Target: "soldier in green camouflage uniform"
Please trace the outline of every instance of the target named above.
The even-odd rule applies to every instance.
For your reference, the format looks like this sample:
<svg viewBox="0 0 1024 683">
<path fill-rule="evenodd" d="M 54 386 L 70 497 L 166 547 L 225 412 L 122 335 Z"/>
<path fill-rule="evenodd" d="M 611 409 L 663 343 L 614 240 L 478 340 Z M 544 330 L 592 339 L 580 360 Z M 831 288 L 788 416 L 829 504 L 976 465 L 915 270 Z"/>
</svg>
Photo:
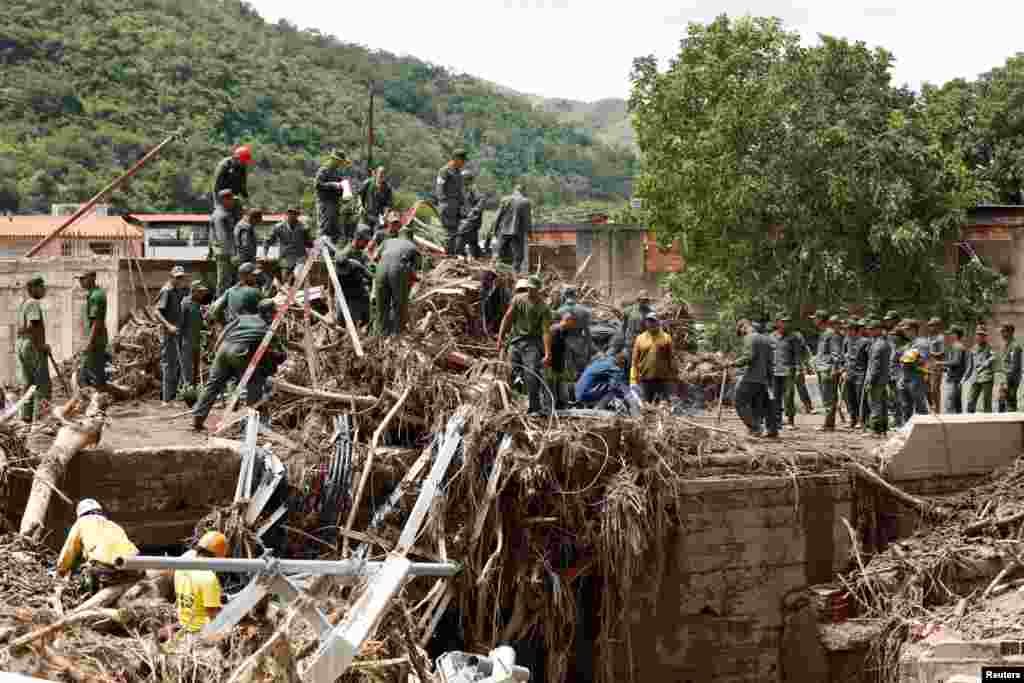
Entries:
<svg viewBox="0 0 1024 683">
<path fill-rule="evenodd" d="M 117 388 L 107 383 L 106 368 L 111 358 L 109 350 L 109 339 L 106 325 L 107 307 L 106 292 L 96 284 L 96 271 L 89 271 L 77 277 L 86 294 L 86 299 L 83 319 L 84 333 L 86 337 L 85 347 L 82 352 L 82 364 L 79 370 L 78 379 L 79 386 L 91 386 L 102 392 L 110 393 L 116 398 L 126 398 Z"/>
<path fill-rule="evenodd" d="M 347 193 L 351 195 L 351 189 L 346 193 L 344 189 L 348 179 L 351 162 L 343 152 L 334 149 L 330 154 L 326 163 L 319 168 L 314 179 L 314 188 L 317 199 L 317 215 L 319 235 L 327 237 L 336 245 L 342 239 L 346 240 L 350 237 L 343 229 L 340 213 L 340 206 Z M 350 205 L 352 200 L 348 199 Z"/>
<path fill-rule="evenodd" d="M 327 249 L 335 258 L 338 280 L 353 322 L 358 325 L 366 325 L 370 319 L 370 293 L 369 286 L 373 281 L 368 265 L 365 249 L 371 238 L 371 229 L 365 225 L 360 225 L 357 229 L 352 242 L 338 252 L 329 242 L 324 242 Z M 344 323 L 343 314 L 339 307 L 336 313 L 338 321 Z"/>
<path fill-rule="evenodd" d="M 773 365 L 772 392 L 774 397 L 773 408 L 776 412 L 775 423 L 781 427 L 784 413 L 790 427 L 795 429 L 795 382 L 796 374 L 800 372 L 798 342 L 794 335 L 785 328 L 791 321 L 790 316 L 781 313 L 776 316 L 776 330 L 769 335 L 774 350 Z"/>
<path fill-rule="evenodd" d="M 462 217 L 463 207 L 465 201 L 463 177 L 462 172 L 467 156 L 465 150 L 456 150 L 453 154 L 451 160 L 437 172 L 435 194 L 439 203 L 438 210 L 442 223 L 447 233 L 446 252 L 449 257 L 457 255 L 459 223 Z"/>
<path fill-rule="evenodd" d="M 541 396 L 543 373 L 545 367 L 550 367 L 552 358 L 551 310 L 541 297 L 539 277 L 534 276 L 527 279 L 522 279 L 517 282 L 515 294 L 503 318 L 498 337 L 498 352 L 503 352 L 506 340 L 508 344 L 508 361 L 514 370 L 522 368 L 522 376 L 529 398 L 529 414 L 541 412 L 543 404 Z"/>
<path fill-rule="evenodd" d="M 1004 376 L 1004 382 L 999 390 L 998 406 L 999 412 L 1017 412 L 1018 404 L 1018 396 L 1022 375 L 1022 356 L 1024 352 L 1021 345 L 1014 336 L 1015 328 L 1011 323 L 1003 323 L 1000 329 L 1004 344 L 1004 348 L 1000 359 L 1001 371 Z"/>
<path fill-rule="evenodd" d="M 220 397 L 231 379 L 240 380 L 270 326 L 260 312 L 262 306 L 257 289 L 245 288 L 239 316 L 226 327 L 221 344 L 217 351 L 207 384 L 193 411 L 193 426 L 197 431 L 202 429 L 215 401 Z M 276 336 L 251 377 L 246 388 L 246 401 L 250 406 L 256 404 L 262 397 L 263 386 L 266 378 L 274 374 L 287 357 Z M 264 304 L 272 308 L 273 300 Z"/>
<path fill-rule="evenodd" d="M 17 313 L 16 372 L 17 382 L 24 390 L 31 386 L 36 387 L 32 402 L 22 406 L 20 417 L 27 422 L 38 421 L 44 416 L 46 402 L 51 398 L 51 389 L 49 369 L 49 358 L 50 348 L 46 341 L 45 326 L 42 307 L 40 302 L 46 294 L 45 283 L 41 276 L 35 276 L 26 283 L 27 298 L 20 304 Z"/>
<path fill-rule="evenodd" d="M 867 367 L 865 375 L 865 392 L 868 398 L 869 405 L 870 425 L 876 435 L 883 436 L 888 430 L 887 397 L 891 364 L 890 359 L 891 347 L 885 336 L 885 331 L 877 320 L 868 320 L 864 323 L 872 343 L 869 351 Z"/>
<path fill-rule="evenodd" d="M 422 258 L 413 239 L 414 234 L 411 226 L 406 226 L 396 238 L 389 239 L 381 250 L 379 261 L 374 278 L 374 289 L 376 298 L 374 304 L 374 332 L 383 335 L 398 335 L 403 331 L 408 318 L 408 309 L 410 293 L 417 278 L 417 271 L 422 267 Z"/>
<path fill-rule="evenodd" d="M 976 343 L 970 355 L 970 368 L 966 376 L 972 380 L 968 401 L 967 413 L 975 413 L 979 397 L 982 402 L 982 412 L 992 413 L 992 399 L 996 358 L 990 345 L 986 328 L 979 325 L 976 332 Z"/>
<path fill-rule="evenodd" d="M 212 228 L 209 242 L 211 255 L 215 261 L 217 274 L 216 295 L 220 296 L 236 282 L 238 262 L 234 231 L 236 223 L 234 215 L 235 199 L 231 189 L 225 189 L 220 192 L 219 199 L 220 203 L 211 216 L 211 224 Z"/>
<path fill-rule="evenodd" d="M 815 321 L 821 332 L 819 339 L 815 364 L 825 412 L 825 422 L 819 431 L 834 431 L 836 414 L 838 403 L 837 388 L 842 358 L 841 339 L 833 330 L 839 321 L 838 316 L 827 317 L 825 311 L 818 311 L 815 315 Z"/>
</svg>

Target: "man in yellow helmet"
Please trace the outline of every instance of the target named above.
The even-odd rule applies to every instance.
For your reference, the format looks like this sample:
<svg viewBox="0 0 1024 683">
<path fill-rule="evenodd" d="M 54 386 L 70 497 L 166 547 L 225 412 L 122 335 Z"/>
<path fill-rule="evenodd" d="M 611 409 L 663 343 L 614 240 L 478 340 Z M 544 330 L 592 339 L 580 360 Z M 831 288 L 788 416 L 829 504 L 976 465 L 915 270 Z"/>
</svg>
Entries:
<svg viewBox="0 0 1024 683">
<path fill-rule="evenodd" d="M 222 606 L 222 588 L 216 573 L 206 570 L 180 570 L 174 572 L 174 587 L 178 614 L 181 627 L 192 634 L 198 632 L 219 614 Z M 200 539 L 193 549 L 193 553 L 188 553 L 200 558 L 224 558 L 227 554 L 227 541 L 225 535 L 216 531 L 208 531 Z"/>
</svg>

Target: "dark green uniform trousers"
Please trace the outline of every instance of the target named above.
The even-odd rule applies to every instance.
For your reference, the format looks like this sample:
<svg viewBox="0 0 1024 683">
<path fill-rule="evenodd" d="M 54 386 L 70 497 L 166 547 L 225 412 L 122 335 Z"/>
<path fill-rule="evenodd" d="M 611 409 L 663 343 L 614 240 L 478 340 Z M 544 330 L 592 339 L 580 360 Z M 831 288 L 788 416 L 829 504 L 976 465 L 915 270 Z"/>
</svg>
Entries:
<svg viewBox="0 0 1024 683">
<path fill-rule="evenodd" d="M 968 401 L 967 409 L 967 413 L 975 413 L 979 397 L 982 403 L 981 412 L 992 413 L 993 382 L 989 382 L 981 383 L 976 382 L 971 385 Z"/>
</svg>

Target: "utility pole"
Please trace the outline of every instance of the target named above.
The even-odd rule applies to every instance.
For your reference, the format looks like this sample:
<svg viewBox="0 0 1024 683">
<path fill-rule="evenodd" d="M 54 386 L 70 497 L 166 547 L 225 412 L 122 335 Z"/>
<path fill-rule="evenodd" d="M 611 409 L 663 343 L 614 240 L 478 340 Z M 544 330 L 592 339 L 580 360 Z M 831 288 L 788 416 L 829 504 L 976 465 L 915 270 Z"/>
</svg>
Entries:
<svg viewBox="0 0 1024 683">
<path fill-rule="evenodd" d="M 374 106 L 375 84 L 371 78 L 368 82 L 369 98 L 368 124 L 367 139 L 367 177 L 371 176 L 373 172 L 373 160 L 374 130 L 373 126 Z"/>
</svg>

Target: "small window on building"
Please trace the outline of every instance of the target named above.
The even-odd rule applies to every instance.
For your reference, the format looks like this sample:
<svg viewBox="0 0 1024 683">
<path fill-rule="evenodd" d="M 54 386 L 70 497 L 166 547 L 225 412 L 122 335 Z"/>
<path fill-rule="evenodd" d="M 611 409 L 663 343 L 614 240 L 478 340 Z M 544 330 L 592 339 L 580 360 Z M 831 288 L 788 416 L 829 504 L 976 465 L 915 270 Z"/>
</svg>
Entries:
<svg viewBox="0 0 1024 683">
<path fill-rule="evenodd" d="M 73 256 L 73 245 L 72 241 L 68 240 L 61 240 L 61 255 L 67 257 Z"/>
<path fill-rule="evenodd" d="M 113 244 L 110 242 L 90 242 L 89 247 L 93 254 L 103 256 L 113 255 Z"/>
</svg>

